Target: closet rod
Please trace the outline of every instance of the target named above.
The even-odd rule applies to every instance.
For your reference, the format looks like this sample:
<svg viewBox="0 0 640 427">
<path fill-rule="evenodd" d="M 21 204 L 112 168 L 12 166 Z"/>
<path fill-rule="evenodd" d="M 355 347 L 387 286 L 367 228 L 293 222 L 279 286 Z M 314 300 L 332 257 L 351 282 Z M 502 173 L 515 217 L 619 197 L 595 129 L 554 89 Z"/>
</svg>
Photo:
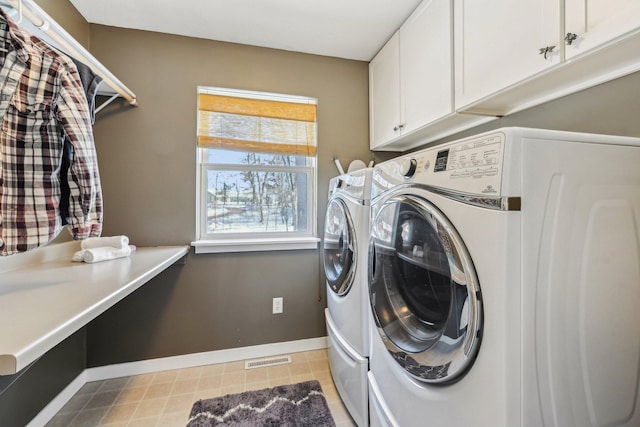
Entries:
<svg viewBox="0 0 640 427">
<path fill-rule="evenodd" d="M 133 106 L 138 106 L 136 95 L 117 78 L 76 40 L 32 0 L 4 0 L 3 2 L 22 13 L 31 23 L 45 33 L 60 46 L 58 47 L 79 61 L 84 63 L 91 68 L 94 73 L 102 78 L 107 85 L 113 89 Z"/>
</svg>

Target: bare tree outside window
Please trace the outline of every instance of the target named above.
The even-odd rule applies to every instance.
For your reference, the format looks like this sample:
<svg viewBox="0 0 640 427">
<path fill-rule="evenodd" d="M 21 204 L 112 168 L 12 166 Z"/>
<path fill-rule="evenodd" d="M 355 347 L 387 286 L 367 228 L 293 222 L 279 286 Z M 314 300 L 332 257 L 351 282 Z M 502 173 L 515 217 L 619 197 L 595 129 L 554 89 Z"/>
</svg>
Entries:
<svg viewBox="0 0 640 427">
<path fill-rule="evenodd" d="M 242 160 L 244 164 L 256 167 L 246 170 L 214 169 L 208 171 L 207 188 L 207 232 L 212 233 L 277 232 L 306 231 L 307 223 L 307 199 L 306 194 L 308 183 L 307 173 L 301 172 L 285 172 L 280 170 L 281 166 L 296 167 L 296 160 L 290 156 L 274 156 L 266 163 L 275 169 L 263 169 L 260 156 L 254 153 L 247 153 Z"/>
</svg>

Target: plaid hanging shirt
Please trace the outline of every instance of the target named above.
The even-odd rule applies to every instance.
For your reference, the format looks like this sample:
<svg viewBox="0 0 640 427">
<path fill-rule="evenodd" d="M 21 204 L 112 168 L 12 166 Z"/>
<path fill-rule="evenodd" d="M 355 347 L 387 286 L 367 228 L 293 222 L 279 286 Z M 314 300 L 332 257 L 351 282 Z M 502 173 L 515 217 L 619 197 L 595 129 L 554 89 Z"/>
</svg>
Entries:
<svg viewBox="0 0 640 427">
<path fill-rule="evenodd" d="M 0 255 L 8 255 L 26 251 L 45 244 L 54 239 L 63 227 L 59 209 L 61 196 L 60 173 L 64 137 L 68 138 L 74 149 L 74 157 L 68 170 L 69 196 L 69 216 L 66 220 L 74 240 L 100 236 L 102 228 L 102 196 L 89 110 L 78 72 L 71 59 L 59 53 L 45 43 L 18 28 L 1 9 L 0 16 L 9 24 L 0 31 L 0 37 L 4 36 L 6 50 L 0 71 Z"/>
</svg>

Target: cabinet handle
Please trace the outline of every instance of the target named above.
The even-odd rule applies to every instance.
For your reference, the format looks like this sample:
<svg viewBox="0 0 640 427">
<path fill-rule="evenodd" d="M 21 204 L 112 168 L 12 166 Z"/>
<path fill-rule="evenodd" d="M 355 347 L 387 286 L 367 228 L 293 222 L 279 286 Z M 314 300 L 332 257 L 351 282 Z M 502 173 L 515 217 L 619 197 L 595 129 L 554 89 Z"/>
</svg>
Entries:
<svg viewBox="0 0 640 427">
<path fill-rule="evenodd" d="M 574 33 L 568 32 L 565 37 L 564 39 L 567 45 L 572 45 L 572 43 L 576 40 L 578 36 Z"/>
<path fill-rule="evenodd" d="M 544 55 L 544 59 L 547 59 L 547 54 L 552 52 L 555 47 L 556 46 L 548 46 L 539 49 L 539 54 L 540 54 Z"/>
<path fill-rule="evenodd" d="M 398 131 L 402 129 L 405 126 L 402 124 L 400 124 L 396 126 L 392 129 L 395 131 Z"/>
</svg>

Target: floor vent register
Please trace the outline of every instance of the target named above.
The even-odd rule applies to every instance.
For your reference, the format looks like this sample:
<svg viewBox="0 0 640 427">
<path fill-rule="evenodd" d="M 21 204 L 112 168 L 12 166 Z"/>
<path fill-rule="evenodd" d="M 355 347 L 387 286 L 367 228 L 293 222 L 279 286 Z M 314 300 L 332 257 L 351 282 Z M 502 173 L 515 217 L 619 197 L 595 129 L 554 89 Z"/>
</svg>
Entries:
<svg viewBox="0 0 640 427">
<path fill-rule="evenodd" d="M 291 356 L 277 356 L 279 357 L 274 357 L 245 361 L 245 369 L 251 369 L 279 365 L 291 363 Z"/>
</svg>

